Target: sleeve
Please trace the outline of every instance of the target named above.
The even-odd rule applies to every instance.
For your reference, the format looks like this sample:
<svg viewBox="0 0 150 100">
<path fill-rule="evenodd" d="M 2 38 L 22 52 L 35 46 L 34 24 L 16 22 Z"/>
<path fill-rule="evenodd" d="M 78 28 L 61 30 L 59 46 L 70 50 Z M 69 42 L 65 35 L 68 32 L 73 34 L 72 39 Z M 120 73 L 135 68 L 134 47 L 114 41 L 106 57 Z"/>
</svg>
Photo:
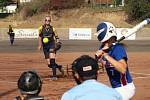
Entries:
<svg viewBox="0 0 150 100">
<path fill-rule="evenodd" d="M 66 94 L 65 92 L 61 98 L 61 100 L 74 100 L 72 99 L 71 98 L 71 97 L 67 91 Z"/>
<path fill-rule="evenodd" d="M 116 60 L 118 61 L 122 59 L 125 59 L 126 62 L 128 60 L 125 48 L 121 45 L 117 45 L 119 46 L 115 48 L 115 55 L 114 55 Z"/>
<path fill-rule="evenodd" d="M 55 38 L 55 39 L 59 39 L 58 35 L 55 28 L 53 26 L 53 30 Z"/>
<path fill-rule="evenodd" d="M 42 33 L 41 35 L 42 31 L 42 27 L 41 25 L 38 29 L 39 36 L 41 37 Z"/>
</svg>

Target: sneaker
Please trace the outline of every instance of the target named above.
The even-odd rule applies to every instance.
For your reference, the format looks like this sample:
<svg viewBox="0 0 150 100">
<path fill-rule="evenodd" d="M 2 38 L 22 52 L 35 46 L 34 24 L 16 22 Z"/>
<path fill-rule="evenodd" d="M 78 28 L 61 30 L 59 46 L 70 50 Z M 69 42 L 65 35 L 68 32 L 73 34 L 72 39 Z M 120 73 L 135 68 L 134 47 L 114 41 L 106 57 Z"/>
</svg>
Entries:
<svg viewBox="0 0 150 100">
<path fill-rule="evenodd" d="M 50 78 L 52 81 L 56 81 L 58 78 L 54 76 Z"/>
</svg>

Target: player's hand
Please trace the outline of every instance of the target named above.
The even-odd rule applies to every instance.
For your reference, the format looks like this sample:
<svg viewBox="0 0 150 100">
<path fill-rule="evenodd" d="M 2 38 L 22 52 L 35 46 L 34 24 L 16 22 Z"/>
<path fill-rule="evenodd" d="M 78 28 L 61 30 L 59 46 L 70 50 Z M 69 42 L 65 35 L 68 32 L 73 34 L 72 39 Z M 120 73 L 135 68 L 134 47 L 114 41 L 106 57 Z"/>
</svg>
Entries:
<svg viewBox="0 0 150 100">
<path fill-rule="evenodd" d="M 41 50 L 42 46 L 38 46 L 38 50 Z"/>
<path fill-rule="evenodd" d="M 104 53 L 104 51 L 103 50 L 99 50 L 95 52 L 97 53 L 95 55 L 97 59 L 100 59 Z"/>
<path fill-rule="evenodd" d="M 110 48 L 108 46 L 104 46 L 102 49 L 97 51 L 96 54 L 95 54 L 98 59 L 99 59 L 103 56 L 104 52 L 105 54 L 108 53 L 104 51 L 106 51 Z"/>
<path fill-rule="evenodd" d="M 57 43 L 61 41 L 59 40 L 58 38 L 56 41 Z"/>
</svg>

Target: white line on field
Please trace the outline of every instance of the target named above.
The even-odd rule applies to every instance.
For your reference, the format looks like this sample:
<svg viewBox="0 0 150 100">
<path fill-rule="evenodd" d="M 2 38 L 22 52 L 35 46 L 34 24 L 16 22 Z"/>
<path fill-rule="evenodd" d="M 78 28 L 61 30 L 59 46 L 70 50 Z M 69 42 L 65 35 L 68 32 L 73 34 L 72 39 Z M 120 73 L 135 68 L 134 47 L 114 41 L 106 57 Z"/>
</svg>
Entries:
<svg viewBox="0 0 150 100">
<path fill-rule="evenodd" d="M 150 78 L 150 76 L 146 76 L 148 77 L 137 77 L 133 78 L 134 80 L 137 79 L 143 79 Z"/>
<path fill-rule="evenodd" d="M 143 75 L 150 76 L 150 74 L 145 73 L 141 73 L 131 72 L 130 73 L 134 74 Z"/>
</svg>

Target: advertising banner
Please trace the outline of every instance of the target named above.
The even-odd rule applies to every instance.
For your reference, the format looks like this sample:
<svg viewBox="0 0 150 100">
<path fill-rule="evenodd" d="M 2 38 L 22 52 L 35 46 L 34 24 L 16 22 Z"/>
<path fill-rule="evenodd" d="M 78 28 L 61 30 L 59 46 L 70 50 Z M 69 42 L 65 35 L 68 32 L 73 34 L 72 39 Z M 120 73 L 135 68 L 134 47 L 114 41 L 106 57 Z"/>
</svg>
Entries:
<svg viewBox="0 0 150 100">
<path fill-rule="evenodd" d="M 69 39 L 82 40 L 91 40 L 91 36 L 92 32 L 91 28 L 69 28 Z"/>
<path fill-rule="evenodd" d="M 14 29 L 15 34 L 15 38 L 38 38 L 38 29 Z"/>
</svg>

